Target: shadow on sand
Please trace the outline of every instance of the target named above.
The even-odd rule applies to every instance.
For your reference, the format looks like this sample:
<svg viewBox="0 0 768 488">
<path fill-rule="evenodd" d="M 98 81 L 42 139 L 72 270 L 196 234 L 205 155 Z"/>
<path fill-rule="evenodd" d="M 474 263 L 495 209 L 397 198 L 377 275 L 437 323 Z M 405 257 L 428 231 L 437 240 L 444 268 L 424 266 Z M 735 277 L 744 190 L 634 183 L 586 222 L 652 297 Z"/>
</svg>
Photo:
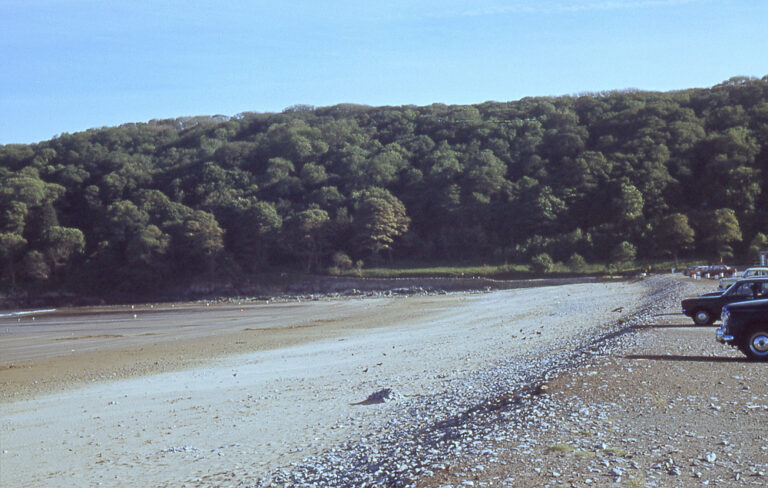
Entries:
<svg viewBox="0 0 768 488">
<path fill-rule="evenodd" d="M 706 362 L 713 363 L 711 362 L 730 363 L 745 363 L 749 362 L 747 358 L 733 357 L 703 356 L 664 355 L 627 355 L 622 358 L 630 359 L 674 361 L 691 362 Z"/>
<path fill-rule="evenodd" d="M 643 329 L 660 328 L 658 329 L 667 328 L 694 328 L 698 329 L 709 328 L 714 328 L 714 326 L 701 326 L 691 323 L 689 324 L 647 324 L 633 325 L 629 328 L 636 329 Z"/>
</svg>

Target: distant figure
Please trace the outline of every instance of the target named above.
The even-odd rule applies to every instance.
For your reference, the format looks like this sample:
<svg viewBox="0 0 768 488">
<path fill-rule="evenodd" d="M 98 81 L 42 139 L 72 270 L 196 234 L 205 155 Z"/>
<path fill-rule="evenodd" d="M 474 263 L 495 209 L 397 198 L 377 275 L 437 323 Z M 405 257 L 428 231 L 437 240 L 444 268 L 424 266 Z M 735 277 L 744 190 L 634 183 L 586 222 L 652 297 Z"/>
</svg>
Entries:
<svg viewBox="0 0 768 488">
<path fill-rule="evenodd" d="M 754 283 L 751 285 L 752 295 L 753 293 L 753 298 L 756 299 L 760 298 L 762 295 L 761 285 L 758 283 Z"/>
</svg>

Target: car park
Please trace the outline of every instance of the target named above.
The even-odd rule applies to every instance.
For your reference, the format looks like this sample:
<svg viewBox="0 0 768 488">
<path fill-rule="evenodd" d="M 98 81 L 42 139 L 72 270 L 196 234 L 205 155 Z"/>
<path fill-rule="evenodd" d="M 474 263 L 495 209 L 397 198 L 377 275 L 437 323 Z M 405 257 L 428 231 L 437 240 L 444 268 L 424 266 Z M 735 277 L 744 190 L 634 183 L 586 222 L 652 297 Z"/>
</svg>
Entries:
<svg viewBox="0 0 768 488">
<path fill-rule="evenodd" d="M 724 291 L 719 291 L 705 294 L 698 297 L 683 299 L 681 305 L 683 314 L 692 318 L 697 325 L 709 325 L 720 319 L 722 307 L 730 303 L 751 300 L 768 296 L 768 277 L 760 278 L 741 279 Z"/>
</svg>

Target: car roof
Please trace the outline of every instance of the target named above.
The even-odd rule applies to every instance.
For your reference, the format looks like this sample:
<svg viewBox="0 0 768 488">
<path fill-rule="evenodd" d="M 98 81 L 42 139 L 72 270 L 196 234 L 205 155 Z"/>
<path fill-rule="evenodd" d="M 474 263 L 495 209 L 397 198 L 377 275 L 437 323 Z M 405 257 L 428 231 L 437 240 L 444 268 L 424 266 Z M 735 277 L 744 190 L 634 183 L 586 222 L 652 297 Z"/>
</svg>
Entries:
<svg viewBox="0 0 768 488">
<path fill-rule="evenodd" d="M 760 281 L 761 282 L 768 281 L 768 276 L 753 276 L 755 277 L 741 278 L 737 281 L 734 283 L 751 282 L 756 282 Z"/>
<path fill-rule="evenodd" d="M 736 302 L 732 302 L 723 306 L 724 310 L 727 307 L 729 310 L 734 308 L 754 306 L 758 306 L 768 305 L 768 299 L 756 299 L 754 300 L 740 301 Z"/>
</svg>

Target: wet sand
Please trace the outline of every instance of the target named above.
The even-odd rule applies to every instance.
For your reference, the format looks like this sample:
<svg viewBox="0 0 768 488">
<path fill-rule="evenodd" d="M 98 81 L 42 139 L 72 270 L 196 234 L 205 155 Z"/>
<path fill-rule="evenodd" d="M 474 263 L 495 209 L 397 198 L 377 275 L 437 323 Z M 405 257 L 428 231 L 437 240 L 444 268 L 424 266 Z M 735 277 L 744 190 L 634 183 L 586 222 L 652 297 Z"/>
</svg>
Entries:
<svg viewBox="0 0 768 488">
<path fill-rule="evenodd" d="M 354 405 L 382 387 L 394 388 L 405 396 L 440 390 L 444 375 L 486 367 L 495 360 L 551 347 L 564 337 L 590 330 L 631 310 L 646 290 L 641 284 L 607 283 L 524 289 L 478 294 L 330 300 L 296 303 L 233 305 L 177 304 L 172 306 L 75 309 L 0 319 L 0 442 L 0 486 L 60 486 L 64 483 L 85 486 L 177 486 L 187 481 L 214 479 L 221 485 L 229 476 L 244 480 L 363 435 L 393 405 Z"/>
<path fill-rule="evenodd" d="M 16 399 L 100 380 L 137 376 L 189 368 L 219 357 L 254 351 L 269 350 L 352 334 L 404 320 L 416 309 L 425 314 L 438 305 L 433 296 L 388 298 L 345 299 L 252 304 L 170 304 L 72 308 L 0 318 L 0 400 Z"/>
</svg>

